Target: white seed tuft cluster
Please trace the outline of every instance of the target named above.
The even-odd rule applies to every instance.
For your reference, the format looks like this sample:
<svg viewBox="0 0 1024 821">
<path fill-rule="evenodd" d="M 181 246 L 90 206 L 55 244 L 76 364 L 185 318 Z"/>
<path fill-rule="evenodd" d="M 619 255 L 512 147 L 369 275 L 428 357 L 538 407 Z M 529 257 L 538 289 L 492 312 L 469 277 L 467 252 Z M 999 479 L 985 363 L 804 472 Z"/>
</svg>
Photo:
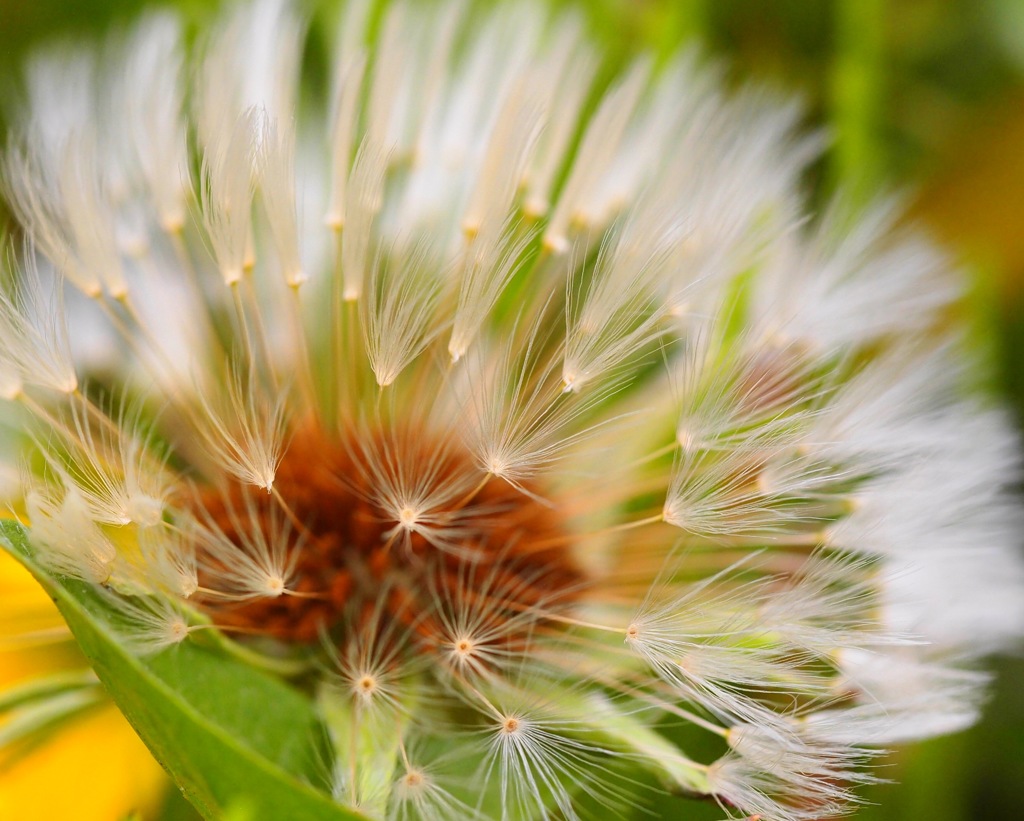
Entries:
<svg viewBox="0 0 1024 821">
<path fill-rule="evenodd" d="M 687 55 L 661 66 L 640 58 L 607 84 L 578 17 L 525 2 L 478 9 L 394 0 L 376 20 L 367 3 L 351 0 L 336 16 L 306 20 L 284 0 L 232 5 L 189 46 L 174 15 L 157 13 L 102 49 L 43 52 L 28 66 L 26 103 L 2 161 L 3 190 L 24 235 L 24 247 L 8 254 L 14 285 L 0 296 L 0 391 L 26 454 L 10 504 L 26 517 L 39 558 L 50 572 L 91 582 L 117 612 L 126 645 L 139 653 L 173 652 L 199 629 L 300 667 L 326 722 L 341 721 L 323 791 L 375 818 L 577 818 L 585 807 L 623 808 L 646 801 L 644 782 L 718 802 L 730 815 L 808 821 L 842 814 L 877 747 L 959 729 L 975 721 L 986 681 L 978 662 L 1024 633 L 1024 568 L 1015 552 L 1021 517 L 1007 489 L 1017 479 L 1016 440 L 1003 413 L 969 391 L 972 366 L 951 311 L 962 289 L 947 260 L 882 203 L 856 219 L 839 204 L 821 218 L 807 212 L 800 177 L 821 143 L 797 132 L 798 107 L 754 87 L 727 96 L 714 75 Z M 309 26 L 321 27 L 329 44 L 330 75 L 306 94 L 300 71 Z"/>
</svg>

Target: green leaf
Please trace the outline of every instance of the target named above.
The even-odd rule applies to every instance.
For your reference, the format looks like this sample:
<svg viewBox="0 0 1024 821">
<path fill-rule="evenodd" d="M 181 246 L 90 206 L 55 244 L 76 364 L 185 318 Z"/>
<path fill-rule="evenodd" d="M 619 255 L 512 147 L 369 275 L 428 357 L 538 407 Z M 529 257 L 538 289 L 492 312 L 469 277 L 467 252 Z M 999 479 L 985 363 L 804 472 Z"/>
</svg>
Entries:
<svg viewBox="0 0 1024 821">
<path fill-rule="evenodd" d="M 340 806 L 311 784 L 324 782 L 330 767 L 323 757 L 324 729 L 310 700 L 282 682 L 235 659 L 188 641 L 149 658 L 140 658 L 128 652 L 112 626 L 119 618 L 92 586 L 73 580 L 53 578 L 35 562 L 25 529 L 13 521 L 1 521 L 0 545 L 33 574 L 57 605 L 94 670 L 119 708 L 188 798 L 207 819 L 221 819 L 248 806 L 258 818 L 286 818 L 290 821 L 354 821 L 365 817 Z"/>
</svg>

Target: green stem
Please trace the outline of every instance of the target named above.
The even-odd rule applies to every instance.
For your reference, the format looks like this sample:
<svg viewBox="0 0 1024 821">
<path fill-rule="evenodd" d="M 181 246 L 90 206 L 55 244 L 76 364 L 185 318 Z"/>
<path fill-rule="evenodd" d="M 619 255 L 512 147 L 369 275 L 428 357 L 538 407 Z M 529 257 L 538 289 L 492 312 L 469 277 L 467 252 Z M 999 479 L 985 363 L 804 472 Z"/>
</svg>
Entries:
<svg viewBox="0 0 1024 821">
<path fill-rule="evenodd" d="M 885 68 L 885 30 L 887 19 L 884 0 L 837 0 L 835 18 L 836 53 L 830 79 L 830 96 L 831 118 L 835 132 L 835 143 L 829 172 L 832 191 L 842 189 L 854 207 L 864 206 L 884 176 L 884 148 L 879 137 Z"/>
</svg>

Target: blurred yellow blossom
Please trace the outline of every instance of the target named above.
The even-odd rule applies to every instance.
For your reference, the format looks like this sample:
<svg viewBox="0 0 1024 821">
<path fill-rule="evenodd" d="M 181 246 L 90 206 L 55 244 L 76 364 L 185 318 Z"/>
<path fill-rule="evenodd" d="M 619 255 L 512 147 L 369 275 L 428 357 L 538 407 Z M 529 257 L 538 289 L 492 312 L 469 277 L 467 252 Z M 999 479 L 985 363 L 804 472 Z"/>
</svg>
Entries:
<svg viewBox="0 0 1024 821">
<path fill-rule="evenodd" d="M 166 786 L 166 776 L 119 712 L 106 702 L 62 726 L 59 732 L 21 758 L 0 758 L 0 818 L 22 821 L 50 821 L 54 819 L 73 819 L 77 821 L 111 821 L 138 809 L 146 817 L 154 817 Z M 0 601 L 5 602 L 0 621 L 0 689 L 83 664 L 56 609 L 30 575 L 5 554 L 0 554 Z M 0 721 L 0 733 L 7 726 Z"/>
</svg>

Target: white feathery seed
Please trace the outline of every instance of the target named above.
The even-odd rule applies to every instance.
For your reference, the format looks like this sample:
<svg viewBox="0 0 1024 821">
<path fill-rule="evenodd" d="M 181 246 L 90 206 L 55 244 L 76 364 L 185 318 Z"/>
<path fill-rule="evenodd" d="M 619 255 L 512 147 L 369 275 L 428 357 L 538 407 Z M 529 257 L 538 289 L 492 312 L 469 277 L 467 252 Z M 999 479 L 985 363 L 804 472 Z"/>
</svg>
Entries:
<svg viewBox="0 0 1024 821">
<path fill-rule="evenodd" d="M 271 492 L 285 445 L 287 407 L 284 394 L 273 397 L 252 376 L 246 377 L 237 369 L 228 380 L 225 395 L 220 396 L 221 406 L 217 408 L 203 392 L 199 394 L 200 408 L 194 423 L 209 451 L 208 455 L 224 470 L 246 483 Z"/>
<path fill-rule="evenodd" d="M 40 387 L 66 395 L 72 395 L 78 388 L 78 380 L 69 342 L 62 292 L 58 290 L 49 299 L 44 295 L 38 274 L 37 263 L 32 250 L 26 251 L 26 267 L 31 275 L 9 291 L 0 293 L 0 360 L 6 375 L 2 378 L 4 399 L 9 401 L 21 398 L 26 385 Z"/>
</svg>

